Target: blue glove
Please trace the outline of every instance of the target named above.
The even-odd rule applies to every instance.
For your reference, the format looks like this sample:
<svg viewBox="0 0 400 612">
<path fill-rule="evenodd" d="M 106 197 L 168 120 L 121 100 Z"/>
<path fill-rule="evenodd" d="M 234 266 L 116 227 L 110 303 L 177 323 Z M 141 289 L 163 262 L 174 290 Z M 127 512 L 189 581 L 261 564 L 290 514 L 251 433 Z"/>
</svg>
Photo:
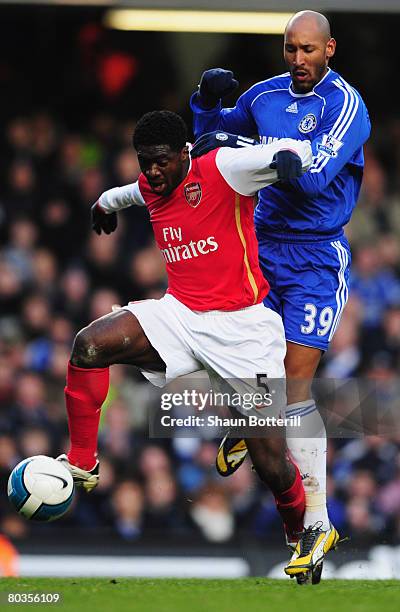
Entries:
<svg viewBox="0 0 400 612">
<path fill-rule="evenodd" d="M 287 181 L 301 177 L 303 173 L 302 170 L 302 165 L 301 158 L 294 152 L 290 150 L 280 150 L 273 156 L 273 160 L 270 165 L 270 169 L 277 169 L 278 180 Z"/>
<path fill-rule="evenodd" d="M 113 233 L 117 227 L 118 220 L 117 219 L 117 213 L 115 212 L 108 214 L 102 209 L 97 201 L 91 208 L 91 220 L 92 228 L 99 236 L 102 231 L 107 234 Z"/>
<path fill-rule="evenodd" d="M 222 147 L 239 148 L 256 145 L 257 141 L 253 139 L 219 131 L 215 131 L 204 134 L 196 140 L 190 153 L 192 159 L 202 156 L 214 149 Z"/>
<path fill-rule="evenodd" d="M 197 98 L 200 105 L 205 109 L 209 109 L 216 106 L 220 99 L 232 93 L 238 86 L 238 82 L 234 77 L 232 71 L 219 68 L 214 68 L 203 72 L 199 85 L 198 96 Z"/>
</svg>

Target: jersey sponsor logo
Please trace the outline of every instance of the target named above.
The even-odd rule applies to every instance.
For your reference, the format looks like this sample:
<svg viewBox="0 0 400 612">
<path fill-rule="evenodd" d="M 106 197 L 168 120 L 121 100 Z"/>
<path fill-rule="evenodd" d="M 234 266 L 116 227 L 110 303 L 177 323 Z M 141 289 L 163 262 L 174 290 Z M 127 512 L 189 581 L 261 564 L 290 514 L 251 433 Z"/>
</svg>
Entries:
<svg viewBox="0 0 400 612">
<path fill-rule="evenodd" d="M 339 150 L 343 146 L 343 142 L 339 140 L 330 134 L 323 134 L 321 143 L 317 143 L 317 148 L 318 152 L 327 157 L 336 158 Z"/>
<path fill-rule="evenodd" d="M 202 189 L 200 183 L 196 182 L 192 182 L 184 185 L 184 194 L 187 202 L 192 208 L 196 208 L 200 203 L 202 196 Z"/>
<path fill-rule="evenodd" d="M 190 260 L 198 257 L 202 255 L 206 255 L 215 251 L 220 247 L 214 236 L 210 236 L 206 238 L 196 241 L 192 240 L 187 244 L 173 245 L 169 242 L 166 247 L 160 249 L 160 251 L 167 263 L 171 263 L 178 262 L 182 260 Z"/>
<path fill-rule="evenodd" d="M 288 106 L 285 110 L 287 111 L 285 112 L 297 114 L 298 113 L 298 109 L 297 102 L 294 102 Z"/>
<path fill-rule="evenodd" d="M 225 141 L 228 140 L 229 137 L 228 134 L 224 133 L 217 133 L 215 136 L 216 139 L 221 141 Z"/>
<path fill-rule="evenodd" d="M 311 113 L 309 113 L 303 117 L 298 126 L 298 128 L 302 133 L 306 133 L 310 132 L 315 129 L 315 128 L 317 124 L 317 120 L 315 115 Z"/>
</svg>

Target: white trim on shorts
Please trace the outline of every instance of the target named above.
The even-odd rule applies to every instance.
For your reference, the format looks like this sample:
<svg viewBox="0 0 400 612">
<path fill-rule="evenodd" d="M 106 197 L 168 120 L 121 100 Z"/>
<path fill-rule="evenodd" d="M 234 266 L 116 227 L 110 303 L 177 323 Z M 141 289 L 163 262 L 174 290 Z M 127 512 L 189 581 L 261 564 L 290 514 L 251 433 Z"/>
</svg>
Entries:
<svg viewBox="0 0 400 612">
<path fill-rule="evenodd" d="M 338 272 L 338 278 L 339 282 L 336 294 L 336 300 L 337 308 L 330 332 L 327 340 L 330 342 L 338 326 L 343 311 L 348 299 L 349 290 L 345 278 L 345 272 L 349 262 L 349 257 L 346 250 L 339 240 L 330 243 L 335 250 L 340 264 L 340 268 Z"/>
</svg>

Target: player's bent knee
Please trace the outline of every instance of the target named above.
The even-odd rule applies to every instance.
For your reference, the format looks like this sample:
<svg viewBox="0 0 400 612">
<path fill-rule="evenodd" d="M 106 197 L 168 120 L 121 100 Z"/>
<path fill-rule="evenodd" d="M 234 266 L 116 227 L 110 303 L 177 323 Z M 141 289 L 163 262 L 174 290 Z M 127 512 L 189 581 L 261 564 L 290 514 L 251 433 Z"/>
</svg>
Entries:
<svg viewBox="0 0 400 612">
<path fill-rule="evenodd" d="M 95 332 L 92 325 L 81 329 L 76 336 L 74 342 L 71 357 L 71 363 L 77 367 L 88 368 L 106 367 L 104 351 L 104 344 L 99 342 L 100 338 Z"/>
</svg>

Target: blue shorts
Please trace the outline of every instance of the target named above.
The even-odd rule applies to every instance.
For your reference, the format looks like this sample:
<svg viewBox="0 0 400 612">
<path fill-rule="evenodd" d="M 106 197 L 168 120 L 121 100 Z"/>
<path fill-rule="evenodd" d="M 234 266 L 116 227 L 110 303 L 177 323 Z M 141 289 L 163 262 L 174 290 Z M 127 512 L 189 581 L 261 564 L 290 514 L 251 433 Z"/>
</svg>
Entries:
<svg viewBox="0 0 400 612">
<path fill-rule="evenodd" d="M 263 234 L 258 232 L 260 266 L 271 288 L 263 303 L 282 316 L 287 341 L 320 349 L 325 352 L 337 328 L 348 297 L 349 274 L 351 255 L 348 242 L 343 233 L 328 240 L 318 240 L 302 236 L 298 238 Z"/>
</svg>

